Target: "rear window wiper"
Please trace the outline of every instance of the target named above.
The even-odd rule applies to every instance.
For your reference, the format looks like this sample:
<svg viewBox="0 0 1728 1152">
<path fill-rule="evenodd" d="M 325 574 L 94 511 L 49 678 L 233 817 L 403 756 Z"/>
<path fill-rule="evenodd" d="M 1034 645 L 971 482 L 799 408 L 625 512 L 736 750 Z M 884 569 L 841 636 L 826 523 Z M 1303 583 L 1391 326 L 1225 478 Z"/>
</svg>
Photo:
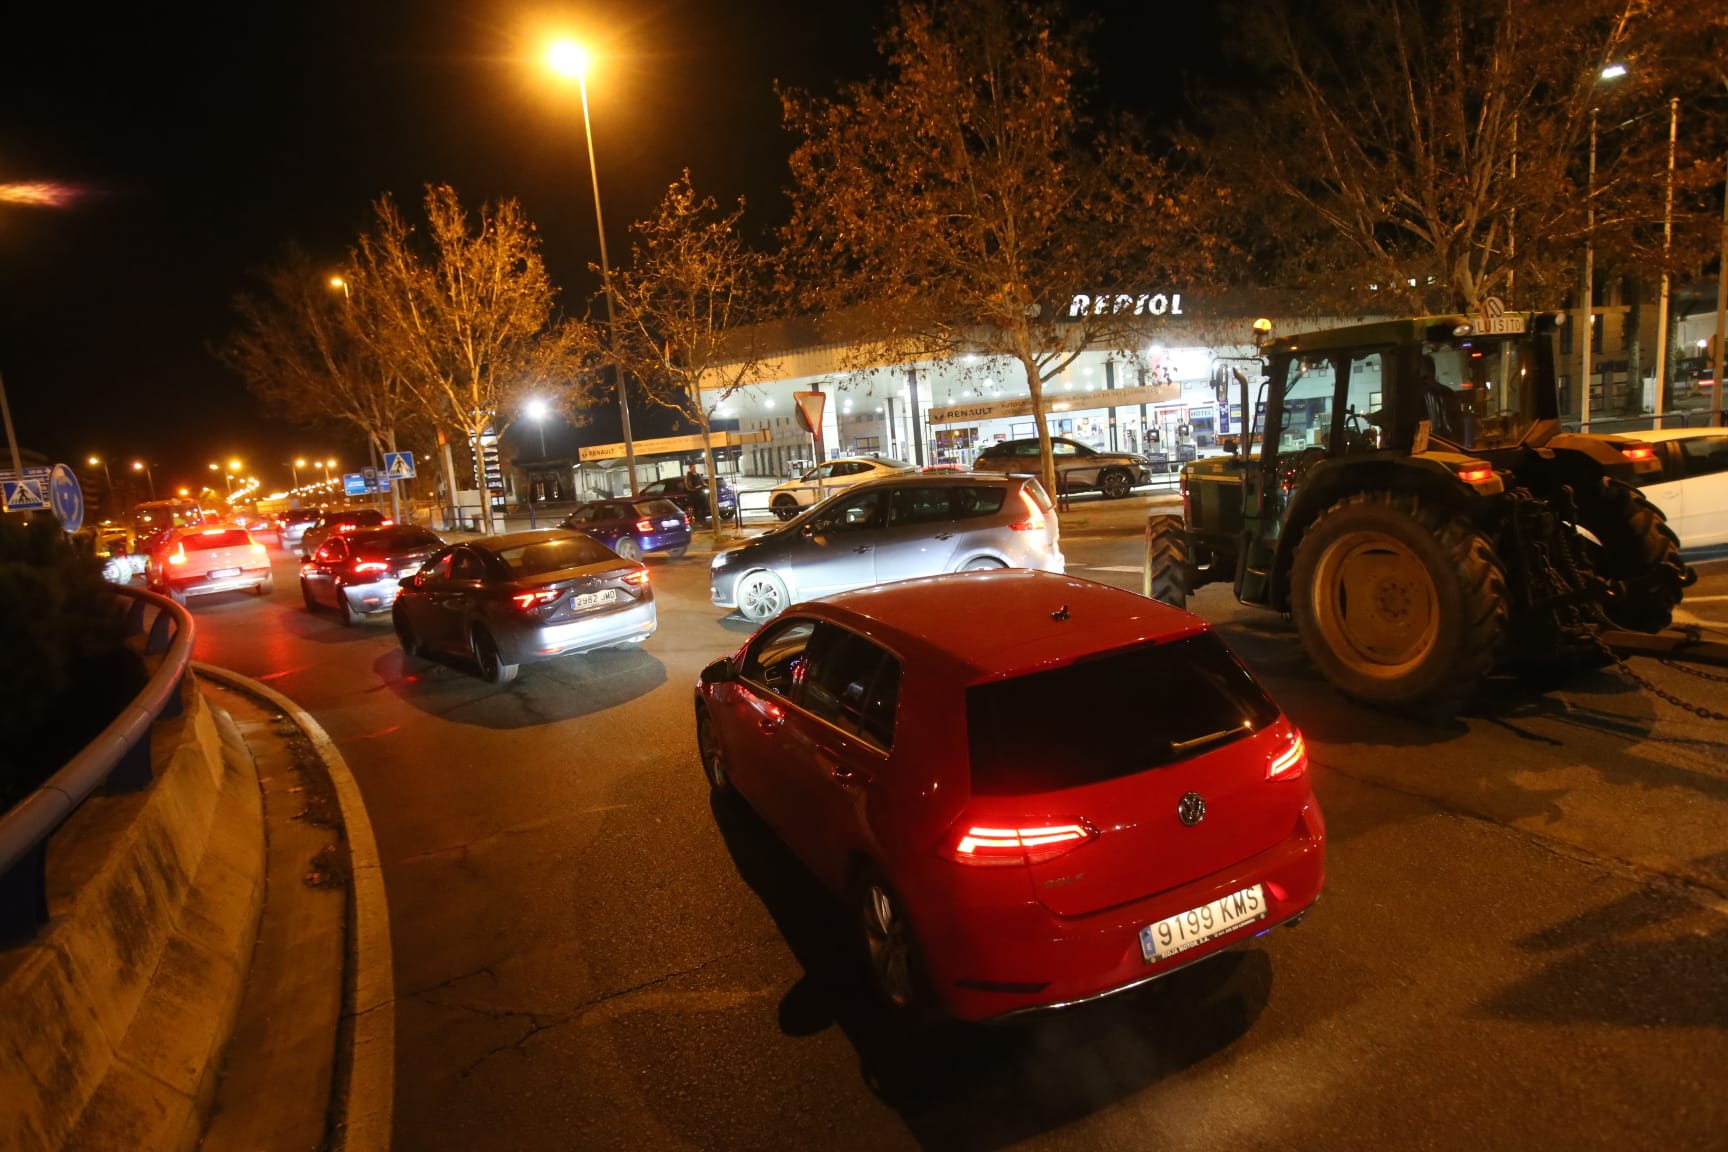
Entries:
<svg viewBox="0 0 1728 1152">
<path fill-rule="evenodd" d="M 1170 747 L 1173 752 L 1187 752 L 1246 733 L 1250 730 L 1246 724 L 1239 727 L 1227 728 L 1182 741 L 1172 741 Z"/>
</svg>

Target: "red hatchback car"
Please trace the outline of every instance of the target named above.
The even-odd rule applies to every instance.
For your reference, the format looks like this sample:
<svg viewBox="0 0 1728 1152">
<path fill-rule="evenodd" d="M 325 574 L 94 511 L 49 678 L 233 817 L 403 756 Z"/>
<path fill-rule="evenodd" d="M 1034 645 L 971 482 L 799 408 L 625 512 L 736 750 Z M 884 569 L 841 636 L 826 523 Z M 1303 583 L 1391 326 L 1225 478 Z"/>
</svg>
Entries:
<svg viewBox="0 0 1728 1152">
<path fill-rule="evenodd" d="M 1324 876 L 1324 824 L 1311 788 L 1302 736 L 1204 620 L 1135 594 L 1071 576 L 1005 569 L 904 581 L 796 605 L 758 631 L 736 654 L 703 670 L 696 692 L 696 736 L 712 789 L 740 794 L 826 886 L 851 902 L 877 992 L 896 1011 L 976 1020 L 1073 1004 L 1126 990 L 1302 917 L 1319 896 Z"/>
</svg>

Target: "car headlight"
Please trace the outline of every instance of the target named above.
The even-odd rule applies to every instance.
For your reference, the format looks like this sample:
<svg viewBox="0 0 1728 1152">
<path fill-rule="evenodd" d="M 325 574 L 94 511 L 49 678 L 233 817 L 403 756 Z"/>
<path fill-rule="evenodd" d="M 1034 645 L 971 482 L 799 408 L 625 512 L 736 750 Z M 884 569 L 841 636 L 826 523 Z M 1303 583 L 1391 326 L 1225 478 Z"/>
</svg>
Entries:
<svg viewBox="0 0 1728 1152">
<path fill-rule="evenodd" d="M 732 561 L 732 553 L 729 551 L 724 551 L 716 553 L 711 562 L 711 570 L 716 570 L 726 566 Z"/>
<path fill-rule="evenodd" d="M 1138 455 L 1130 456 L 1130 460 L 1135 464 L 1143 466 L 1148 465 L 1150 461 L 1147 457 Z"/>
</svg>

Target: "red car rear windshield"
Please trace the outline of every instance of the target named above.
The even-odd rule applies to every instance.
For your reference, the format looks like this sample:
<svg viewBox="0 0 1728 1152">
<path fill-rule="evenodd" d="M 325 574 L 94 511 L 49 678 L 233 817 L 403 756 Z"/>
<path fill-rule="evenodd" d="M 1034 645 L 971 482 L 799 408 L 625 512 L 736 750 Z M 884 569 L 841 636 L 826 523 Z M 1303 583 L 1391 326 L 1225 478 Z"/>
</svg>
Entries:
<svg viewBox="0 0 1728 1152">
<path fill-rule="evenodd" d="M 224 530 L 195 533 L 182 538 L 180 543 L 186 552 L 248 546 L 253 542 L 248 532 L 241 529 Z"/>
<path fill-rule="evenodd" d="M 982 796 L 1014 796 L 1055 791 L 1101 782 L 1188 759 L 1263 728 L 1278 718 L 1278 709 L 1217 636 L 1207 632 L 1172 642 L 1104 653 L 1063 667 L 972 687 L 966 697 L 973 792 Z"/>
</svg>

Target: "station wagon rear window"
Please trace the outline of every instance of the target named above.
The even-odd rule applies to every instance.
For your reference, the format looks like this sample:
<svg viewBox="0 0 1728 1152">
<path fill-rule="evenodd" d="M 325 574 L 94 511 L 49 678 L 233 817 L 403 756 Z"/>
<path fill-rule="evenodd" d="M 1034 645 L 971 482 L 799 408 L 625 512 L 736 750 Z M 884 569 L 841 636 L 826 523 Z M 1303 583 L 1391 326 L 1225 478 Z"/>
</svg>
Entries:
<svg viewBox="0 0 1728 1152">
<path fill-rule="evenodd" d="M 1175 641 L 1103 653 L 1054 669 L 974 686 L 967 691 L 967 717 L 973 792 L 985 796 L 1013 796 L 1054 791 L 1110 780 L 1197 756 L 1255 732 L 1276 720 L 1279 710 L 1215 634 L 1205 632 Z"/>
</svg>

